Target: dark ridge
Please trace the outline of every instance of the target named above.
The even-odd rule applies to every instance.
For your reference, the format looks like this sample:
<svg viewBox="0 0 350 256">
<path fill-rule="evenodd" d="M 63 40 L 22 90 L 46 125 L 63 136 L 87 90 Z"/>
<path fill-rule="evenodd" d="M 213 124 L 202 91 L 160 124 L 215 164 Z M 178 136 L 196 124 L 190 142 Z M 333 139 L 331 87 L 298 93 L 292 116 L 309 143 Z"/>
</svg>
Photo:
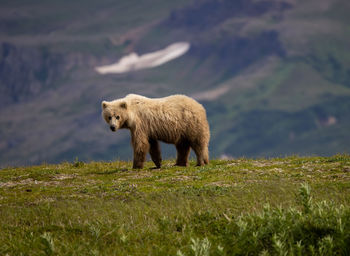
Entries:
<svg viewBox="0 0 350 256">
<path fill-rule="evenodd" d="M 265 31 L 253 38 L 243 37 L 234 37 L 224 38 L 213 43 L 213 42 L 205 43 L 197 42 L 193 43 L 188 55 L 200 60 L 204 60 L 211 56 L 215 56 L 215 66 L 214 70 L 227 70 L 227 76 L 231 76 L 258 60 L 269 55 L 276 55 L 283 58 L 286 54 L 283 46 L 279 39 L 279 34 L 275 31 Z"/>
<path fill-rule="evenodd" d="M 55 81 L 63 75 L 64 63 L 64 59 L 62 55 L 50 52 L 46 47 L 21 47 L 8 43 L 2 43 L 0 46 L 0 106 L 16 103 L 32 98 L 39 94 L 43 91 L 54 86 Z"/>
<path fill-rule="evenodd" d="M 350 97 L 333 97 L 322 103 L 311 107 L 304 110 L 293 113 L 282 111 L 278 111 L 256 110 L 243 113 L 233 121 L 231 129 L 214 139 L 217 141 L 224 141 L 227 137 L 227 133 L 235 137 L 231 144 L 226 148 L 226 152 L 235 156 L 271 156 L 268 152 L 281 145 L 287 146 L 293 142 L 293 137 L 297 138 L 305 134 L 318 130 L 326 129 L 322 124 L 323 120 L 330 116 L 334 116 L 339 124 L 350 123 Z M 306 147 L 310 145 L 299 145 L 299 150 L 304 146 Z M 284 148 L 286 154 L 289 148 Z M 280 150 L 276 152 L 282 153 Z"/>
<path fill-rule="evenodd" d="M 229 18 L 234 16 L 238 17 L 242 17 L 246 16 L 250 17 L 259 16 L 269 11 L 274 10 L 281 12 L 292 7 L 290 4 L 285 2 L 267 1 L 237 0 L 234 1 L 230 0 L 210 0 L 208 1 L 199 1 L 188 7 L 178 10 L 172 11 L 168 19 L 164 23 L 164 25 L 173 28 L 182 28 L 198 30 L 212 27 L 223 22 Z"/>
</svg>

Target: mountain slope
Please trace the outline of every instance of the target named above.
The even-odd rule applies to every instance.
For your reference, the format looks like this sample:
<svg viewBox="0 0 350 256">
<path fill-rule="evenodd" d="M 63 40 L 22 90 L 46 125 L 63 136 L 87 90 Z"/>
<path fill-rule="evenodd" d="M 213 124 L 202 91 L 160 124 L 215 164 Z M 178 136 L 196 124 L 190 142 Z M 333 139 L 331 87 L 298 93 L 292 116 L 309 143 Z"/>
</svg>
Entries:
<svg viewBox="0 0 350 256">
<path fill-rule="evenodd" d="M 331 1 L 228 1 L 205 0 L 192 2 L 180 1 L 140 1 L 136 4 L 131 1 L 89 1 L 82 4 L 57 1 L 46 5 L 35 1 L 16 1 L 2 4 L 0 12 L 4 14 L 0 20 L 1 33 L 0 68 L 0 166 L 17 165 L 78 159 L 95 160 L 128 159 L 132 157 L 128 131 L 110 134 L 100 115 L 100 101 L 123 97 L 129 93 L 137 93 L 151 97 L 158 97 L 176 93 L 183 93 L 194 97 L 206 107 L 212 133 L 210 148 L 211 156 L 272 156 L 290 154 L 315 154 L 328 155 L 340 152 L 349 152 L 350 138 L 347 133 L 350 128 L 350 55 L 348 51 L 350 36 L 348 11 L 350 6 L 346 0 Z M 161 49 L 176 41 L 188 41 L 191 46 L 187 54 L 156 68 L 123 74 L 102 76 L 95 72 L 94 67 L 114 63 L 123 56 L 132 52 L 143 54 Z M 175 149 L 163 145 L 166 157 L 175 157 Z"/>
</svg>

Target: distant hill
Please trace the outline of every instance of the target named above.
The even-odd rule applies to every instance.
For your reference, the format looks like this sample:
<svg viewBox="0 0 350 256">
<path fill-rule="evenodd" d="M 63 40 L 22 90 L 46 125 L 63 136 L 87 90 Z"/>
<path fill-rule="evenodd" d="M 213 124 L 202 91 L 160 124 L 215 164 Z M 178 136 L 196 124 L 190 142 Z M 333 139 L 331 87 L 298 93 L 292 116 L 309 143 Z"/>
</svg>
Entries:
<svg viewBox="0 0 350 256">
<path fill-rule="evenodd" d="M 306 155 L 327 155 L 349 152 L 350 144 L 350 29 L 350 2 L 343 0 L 328 1 L 264 0 L 255 1 L 251 0 L 153 1 L 52 1 L 48 2 L 28 1 L 9 1 L 0 5 L 0 166 L 34 164 L 44 162 L 72 161 L 77 158 L 85 161 L 96 160 L 131 159 L 130 137 L 127 131 L 121 131 L 115 134 L 109 132 L 100 115 L 100 101 L 123 97 L 129 93 L 136 93 L 151 97 L 158 97 L 176 93 L 187 94 L 197 99 L 206 107 L 212 134 L 210 149 L 212 157 L 233 157 L 246 156 L 253 157 L 297 154 Z M 191 46 L 188 52 L 181 57 L 156 68 L 121 74 L 99 75 L 94 67 L 115 63 L 122 57 L 134 51 L 140 55 L 161 49 L 178 41 L 188 42 Z M 175 150 L 164 145 L 165 156 L 175 157 Z"/>
</svg>

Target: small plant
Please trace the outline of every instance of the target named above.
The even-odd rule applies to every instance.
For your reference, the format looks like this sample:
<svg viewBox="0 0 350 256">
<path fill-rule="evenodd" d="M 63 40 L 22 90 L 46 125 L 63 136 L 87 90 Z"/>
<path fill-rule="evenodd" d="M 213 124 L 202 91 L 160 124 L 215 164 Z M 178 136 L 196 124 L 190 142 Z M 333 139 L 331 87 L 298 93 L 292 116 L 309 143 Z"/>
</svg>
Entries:
<svg viewBox="0 0 350 256">
<path fill-rule="evenodd" d="M 310 186 L 306 183 L 302 183 L 300 188 L 299 190 L 299 194 L 298 199 L 300 204 L 301 203 L 303 207 L 303 212 L 308 213 L 312 210 L 312 203 L 311 190 Z"/>
<path fill-rule="evenodd" d="M 194 253 L 195 256 L 209 256 L 209 252 L 211 245 L 211 244 L 208 239 L 209 238 L 205 238 L 201 240 L 199 239 L 193 239 L 192 237 L 191 241 L 192 243 L 191 248 Z"/>
<path fill-rule="evenodd" d="M 78 157 L 76 157 L 72 165 L 74 166 L 72 167 L 79 168 L 81 167 L 84 166 L 84 162 L 80 161 L 79 161 Z"/>
<path fill-rule="evenodd" d="M 208 238 L 201 239 L 197 238 L 198 239 L 191 238 L 191 247 L 190 245 L 191 251 L 191 255 L 198 256 L 209 256 L 210 254 L 211 243 L 210 242 L 208 239 Z M 177 256 L 184 256 L 186 255 L 179 250 L 177 252 Z"/>
<path fill-rule="evenodd" d="M 44 253 L 45 251 L 45 255 L 52 255 L 54 253 L 55 249 L 54 240 L 51 234 L 47 232 L 46 232 L 41 235 L 41 241 L 44 248 L 43 249 Z"/>
</svg>

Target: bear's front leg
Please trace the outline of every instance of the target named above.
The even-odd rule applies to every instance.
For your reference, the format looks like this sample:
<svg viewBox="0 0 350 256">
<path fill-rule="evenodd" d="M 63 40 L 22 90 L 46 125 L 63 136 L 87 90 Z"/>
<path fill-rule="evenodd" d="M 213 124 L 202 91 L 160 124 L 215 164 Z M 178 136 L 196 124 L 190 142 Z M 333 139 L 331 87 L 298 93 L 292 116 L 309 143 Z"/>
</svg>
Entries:
<svg viewBox="0 0 350 256">
<path fill-rule="evenodd" d="M 146 154 L 148 153 L 150 146 L 148 141 L 146 140 L 135 140 L 133 143 L 134 156 L 133 163 L 133 169 L 140 169 L 144 167 L 144 163 L 146 160 Z"/>
<path fill-rule="evenodd" d="M 148 153 L 150 146 L 149 141 L 148 143 L 148 138 L 144 133 L 139 130 L 136 130 L 131 132 L 132 139 L 132 143 L 134 155 L 133 162 L 133 169 L 140 169 L 144 167 L 144 163 L 146 160 L 146 154 Z"/>
<path fill-rule="evenodd" d="M 134 154 L 133 165 L 133 169 L 142 169 L 144 167 L 144 163 L 146 159 L 146 155 L 148 150 L 141 150 L 139 149 L 135 150 L 134 148 Z"/>
<path fill-rule="evenodd" d="M 161 167 L 161 160 L 162 162 L 160 147 L 159 142 L 156 140 L 151 139 L 149 140 L 150 146 L 150 153 L 152 161 L 155 163 L 157 169 Z"/>
<path fill-rule="evenodd" d="M 190 145 L 188 142 L 188 141 L 183 140 L 176 144 L 177 153 L 177 157 L 176 164 L 178 166 L 188 166 L 188 160 L 190 152 Z"/>
<path fill-rule="evenodd" d="M 144 163 L 146 158 L 146 153 L 140 152 L 138 153 L 134 153 L 133 168 L 134 169 L 142 169 L 144 167 Z"/>
</svg>

